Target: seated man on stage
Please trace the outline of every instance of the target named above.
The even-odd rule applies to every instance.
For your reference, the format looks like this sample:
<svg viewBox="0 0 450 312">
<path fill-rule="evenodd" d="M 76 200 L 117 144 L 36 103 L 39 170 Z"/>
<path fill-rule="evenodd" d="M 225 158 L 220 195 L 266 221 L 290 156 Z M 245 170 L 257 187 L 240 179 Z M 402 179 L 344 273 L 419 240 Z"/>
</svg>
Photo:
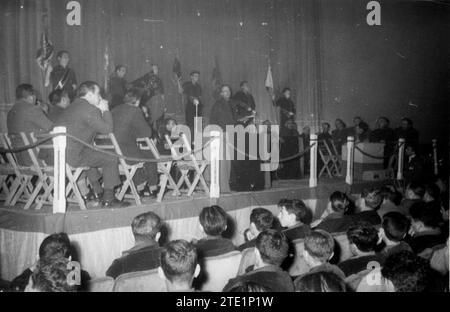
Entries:
<svg viewBox="0 0 450 312">
<path fill-rule="evenodd" d="M 158 243 L 161 233 L 162 222 L 159 216 L 152 212 L 148 212 L 139 215 L 134 218 L 132 222 L 131 227 L 135 241 L 135 246 L 132 248 L 122 253 L 122 257 L 115 260 L 113 262 L 106 272 L 106 276 L 116 278 L 123 273 L 136 272 L 150 270 L 159 267 L 159 259 L 162 249 Z"/>
<path fill-rule="evenodd" d="M 242 120 L 242 125 L 246 125 L 251 122 L 250 116 L 254 116 L 256 112 L 255 109 L 256 108 L 255 101 L 253 96 L 250 92 L 250 88 L 247 81 L 242 81 L 240 85 L 241 90 L 237 91 L 233 98 L 236 102 L 237 105 L 236 110 L 236 115 L 238 120 Z M 248 119 L 244 118 L 248 117 Z"/>
<path fill-rule="evenodd" d="M 63 90 L 56 90 L 52 92 L 51 92 L 49 96 L 49 100 L 51 104 L 48 111 L 47 116 L 52 122 L 54 122 L 62 112 L 65 109 L 70 105 L 70 99 L 67 92 Z"/>
<path fill-rule="evenodd" d="M 108 102 L 101 98 L 99 85 L 93 81 L 88 81 L 81 84 L 78 91 L 78 97 L 59 117 L 55 124 L 67 127 L 67 133 L 91 145 L 94 139 L 97 134 L 110 134 L 113 130 L 113 121 L 111 112 L 109 110 Z M 67 143 L 67 161 L 71 166 L 78 167 L 91 167 L 86 172 L 94 193 L 91 199 L 94 199 L 97 204 L 101 201 L 104 208 L 118 208 L 128 206 L 128 203 L 117 200 L 114 194 L 114 188 L 121 183 L 120 178 L 117 158 L 94 150 L 68 138 Z M 98 180 L 103 177 L 104 189 Z M 102 175 L 99 174 L 98 168 L 102 169 Z"/>
<path fill-rule="evenodd" d="M 125 93 L 124 104 L 116 106 L 112 111 L 114 134 L 124 156 L 139 158 L 154 159 L 153 154 L 149 151 L 144 151 L 139 148 L 136 142 L 137 138 L 150 138 L 152 135 L 152 130 L 145 120 L 142 110 L 139 108 L 140 100 L 140 94 L 139 90 L 132 88 Z M 158 181 L 157 162 L 145 162 L 143 170 L 139 169 L 134 176 L 134 181 L 138 189 L 144 193 L 147 186 L 151 196 L 156 197 Z M 127 161 L 129 164 L 134 162 Z"/>
<path fill-rule="evenodd" d="M 36 104 L 36 96 L 32 85 L 26 84 L 21 84 L 16 89 L 16 102 L 7 115 L 7 125 L 8 133 L 11 134 L 17 135 L 23 132 L 27 134 L 32 133 L 36 134 L 49 132 L 53 127 L 53 123 Z M 20 165 L 30 165 L 31 161 L 30 157 L 27 151 L 26 151 L 15 154 Z M 11 138 L 13 147 L 18 147 L 23 144 L 20 139 Z"/>
</svg>

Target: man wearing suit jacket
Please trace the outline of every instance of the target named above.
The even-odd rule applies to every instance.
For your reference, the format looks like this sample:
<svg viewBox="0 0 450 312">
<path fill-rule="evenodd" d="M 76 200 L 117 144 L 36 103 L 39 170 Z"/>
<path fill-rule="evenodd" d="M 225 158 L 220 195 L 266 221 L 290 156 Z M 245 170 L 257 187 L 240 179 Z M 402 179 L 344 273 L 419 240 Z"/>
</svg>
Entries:
<svg viewBox="0 0 450 312">
<path fill-rule="evenodd" d="M 114 129 L 113 131 L 123 154 L 128 157 L 154 159 L 153 154 L 149 151 L 144 151 L 139 148 L 136 142 L 138 138 L 152 137 L 152 130 L 144 118 L 143 111 L 139 108 L 140 100 L 140 91 L 134 88 L 127 91 L 124 99 L 125 103 L 115 107 L 112 111 Z M 158 182 L 157 164 L 154 162 L 144 162 L 144 170 L 138 170 L 134 177 L 134 181 L 138 188 L 145 189 L 145 186 L 141 187 L 143 183 L 147 182 L 147 186 L 149 187 L 151 196 L 156 197 L 157 186 Z"/>
<path fill-rule="evenodd" d="M 78 91 L 78 97 L 58 118 L 54 124 L 67 127 L 67 133 L 87 143 L 92 144 L 97 134 L 110 134 L 113 130 L 113 121 L 111 112 L 109 110 L 108 102 L 101 98 L 99 85 L 93 81 L 88 81 L 81 84 Z M 67 141 L 67 161 L 71 166 L 78 167 L 86 166 L 91 168 L 87 172 L 87 176 L 93 188 L 94 194 L 94 199 L 99 202 L 101 200 L 103 208 L 121 208 L 129 204 L 115 199 L 114 188 L 121 183 L 119 173 L 117 158 L 91 149 L 69 138 Z M 100 177 L 103 177 L 104 191 L 99 181 Z M 100 175 L 98 169 L 102 169 L 102 175 Z"/>
</svg>

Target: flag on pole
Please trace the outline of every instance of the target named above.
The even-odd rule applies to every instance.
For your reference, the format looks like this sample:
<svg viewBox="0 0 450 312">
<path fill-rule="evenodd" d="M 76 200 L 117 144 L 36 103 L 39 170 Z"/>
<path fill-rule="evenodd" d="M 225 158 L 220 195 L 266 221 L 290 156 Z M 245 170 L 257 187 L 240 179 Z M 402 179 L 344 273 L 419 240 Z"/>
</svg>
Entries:
<svg viewBox="0 0 450 312">
<path fill-rule="evenodd" d="M 266 89 L 271 93 L 271 91 L 272 93 L 274 88 L 273 81 L 272 72 L 270 63 L 269 61 L 268 68 L 265 84 Z"/>
<path fill-rule="evenodd" d="M 179 60 L 178 57 L 175 57 L 173 65 L 173 72 L 175 79 L 180 80 L 182 76 L 181 71 L 181 65 Z"/>
<path fill-rule="evenodd" d="M 214 99 L 218 100 L 220 97 L 220 90 L 222 83 L 222 78 L 221 74 L 218 59 L 216 55 L 215 60 L 215 64 L 212 73 L 212 77 L 213 95 Z"/>
<path fill-rule="evenodd" d="M 110 62 L 110 55 L 109 46 L 107 42 L 105 46 L 104 59 L 104 88 L 105 92 L 107 92 L 108 84 L 108 78 Z"/>
<path fill-rule="evenodd" d="M 48 37 L 47 30 L 45 29 L 42 34 L 40 42 L 40 48 L 38 49 L 36 59 L 38 64 L 40 68 L 44 71 L 46 70 L 50 61 L 53 56 L 54 52 L 54 49 L 52 43 Z"/>
</svg>

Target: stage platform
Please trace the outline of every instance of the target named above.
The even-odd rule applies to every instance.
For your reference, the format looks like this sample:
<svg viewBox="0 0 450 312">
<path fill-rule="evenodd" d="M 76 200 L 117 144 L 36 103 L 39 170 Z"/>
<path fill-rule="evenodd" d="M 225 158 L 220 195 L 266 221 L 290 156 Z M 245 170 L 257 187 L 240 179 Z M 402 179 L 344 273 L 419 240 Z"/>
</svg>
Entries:
<svg viewBox="0 0 450 312">
<path fill-rule="evenodd" d="M 88 208 L 85 212 L 74 206 L 69 206 L 65 214 L 53 214 L 50 207 L 43 207 L 41 211 L 31 210 L 24 211 L 20 206 L 10 207 L 0 207 L 0 254 L 1 278 L 8 280 L 14 278 L 37 259 L 39 245 L 47 235 L 58 232 L 68 232 L 77 256 L 83 267 L 93 277 L 101 277 L 115 258 L 120 257 L 122 252 L 132 247 L 134 243 L 130 225 L 134 217 L 143 212 L 152 211 L 158 214 L 165 222 L 165 240 L 200 238 L 201 233 L 199 228 L 198 215 L 203 207 L 216 203 L 225 209 L 230 217 L 227 235 L 237 245 L 243 242 L 243 233 L 249 225 L 249 214 L 254 207 L 264 207 L 277 214 L 277 202 L 283 198 L 300 198 L 314 211 L 314 219 L 318 218 L 326 208 L 329 195 L 336 190 L 357 194 L 361 192 L 363 188 L 384 183 L 355 181 L 351 188 L 342 179 L 320 179 L 318 187 L 309 188 L 308 180 L 290 180 L 274 181 L 271 189 L 255 192 L 244 192 L 224 194 L 215 202 L 203 194 L 197 193 L 192 197 L 174 197 L 168 192 L 161 204 L 153 200 L 144 198 L 142 206 L 131 206 L 119 209 Z"/>
</svg>

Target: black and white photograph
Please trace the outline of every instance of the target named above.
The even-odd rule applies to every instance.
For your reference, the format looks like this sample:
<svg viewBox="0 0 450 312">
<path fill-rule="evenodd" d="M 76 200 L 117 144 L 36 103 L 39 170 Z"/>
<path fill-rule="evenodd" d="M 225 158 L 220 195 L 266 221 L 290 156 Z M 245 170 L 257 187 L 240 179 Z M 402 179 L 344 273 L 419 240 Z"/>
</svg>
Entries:
<svg viewBox="0 0 450 312">
<path fill-rule="evenodd" d="M 139 293 L 174 293 L 170 297 L 151 295 L 150 300 L 170 308 L 203 310 L 243 308 L 269 309 L 298 300 L 310 292 L 395 293 L 449 293 L 450 0 L 0 0 L 0 298 L 16 292 Z"/>
</svg>

